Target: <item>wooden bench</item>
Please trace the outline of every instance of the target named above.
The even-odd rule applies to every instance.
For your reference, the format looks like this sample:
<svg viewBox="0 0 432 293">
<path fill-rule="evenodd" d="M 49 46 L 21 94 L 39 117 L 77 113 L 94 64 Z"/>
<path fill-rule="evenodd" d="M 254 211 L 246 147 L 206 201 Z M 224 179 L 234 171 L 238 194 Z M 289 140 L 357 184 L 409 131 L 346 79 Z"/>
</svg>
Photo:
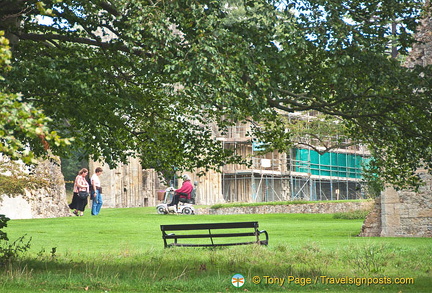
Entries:
<svg viewBox="0 0 432 293">
<path fill-rule="evenodd" d="M 160 225 L 164 242 L 165 248 L 174 246 L 189 247 L 211 247 L 222 246 L 245 245 L 251 244 L 268 245 L 268 234 L 265 230 L 259 231 L 258 228 L 258 222 L 230 222 L 226 223 L 213 223 L 191 224 Z M 215 239 L 226 238 L 231 238 L 234 237 L 249 237 L 249 241 L 243 242 L 230 242 L 216 243 Z M 208 238 L 211 243 L 198 243 L 194 244 L 186 243 L 179 243 L 178 240 L 189 239 L 197 239 L 199 238 Z M 260 240 L 260 235 L 265 234 L 265 240 Z M 190 231 L 200 231 L 197 233 L 189 234 Z M 233 233 L 231 229 L 240 229 Z M 168 243 L 168 240 L 173 240 L 173 243 Z M 166 232 L 175 232 L 181 234 L 168 233 Z"/>
</svg>

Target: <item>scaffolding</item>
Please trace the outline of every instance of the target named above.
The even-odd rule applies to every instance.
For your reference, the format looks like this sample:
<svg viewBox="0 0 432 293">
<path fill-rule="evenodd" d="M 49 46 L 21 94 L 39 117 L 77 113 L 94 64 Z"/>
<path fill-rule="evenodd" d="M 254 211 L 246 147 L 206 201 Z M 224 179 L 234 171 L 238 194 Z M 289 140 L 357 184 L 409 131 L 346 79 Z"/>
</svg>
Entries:
<svg viewBox="0 0 432 293">
<path fill-rule="evenodd" d="M 263 202 L 284 201 L 289 200 L 288 186 L 284 186 L 289 182 L 289 177 L 283 177 L 272 174 L 256 173 L 252 173 L 248 174 L 224 174 L 222 180 L 222 190 L 225 202 Z M 241 190 L 244 192 L 239 192 Z"/>
<path fill-rule="evenodd" d="M 222 140 L 225 148 L 235 149 L 236 154 L 251 158 L 252 166 L 228 165 L 222 169 L 222 192 L 225 202 L 263 202 L 297 200 L 315 200 L 319 201 L 332 200 L 361 199 L 366 197 L 364 183 L 362 175 L 363 166 L 369 162 L 369 155 L 362 146 L 350 145 L 344 149 L 335 149 L 330 152 L 321 153 L 309 147 L 295 147 L 283 154 L 274 152 L 259 156 L 256 150 L 260 145 L 245 136 L 249 129 L 245 124 L 232 127 L 226 136 Z"/>
</svg>

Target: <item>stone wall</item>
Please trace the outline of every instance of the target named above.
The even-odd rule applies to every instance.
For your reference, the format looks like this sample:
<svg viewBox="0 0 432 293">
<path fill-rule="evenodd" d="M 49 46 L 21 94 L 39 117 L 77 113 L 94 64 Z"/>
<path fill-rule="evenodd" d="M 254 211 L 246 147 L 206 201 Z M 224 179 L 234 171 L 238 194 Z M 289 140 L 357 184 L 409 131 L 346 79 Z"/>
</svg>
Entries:
<svg viewBox="0 0 432 293">
<path fill-rule="evenodd" d="M 432 24 L 431 11 L 430 1 L 426 1 L 425 7 L 424 16 L 419 25 L 415 34 L 415 38 L 418 42 L 414 44 L 412 49 L 406 61 L 405 66 L 411 68 L 416 65 L 425 66 L 432 64 Z"/>
<path fill-rule="evenodd" d="M 120 164 L 115 168 L 110 168 L 108 165 L 101 162 L 89 161 L 89 178 L 93 175 L 96 168 L 100 167 L 104 170 L 100 176 L 102 191 L 103 189 L 103 204 L 102 208 L 115 208 L 138 207 L 154 206 L 158 203 L 157 196 L 157 191 L 164 187 L 161 182 L 156 171 L 151 169 L 143 170 L 138 158 L 129 157 L 127 164 Z"/>
<path fill-rule="evenodd" d="M 48 183 L 46 187 L 34 190 L 26 189 L 24 194 L 15 196 L 5 195 L 0 195 L 0 214 L 3 214 L 12 219 L 46 218 L 60 217 L 69 216 L 69 209 L 66 200 L 66 194 L 64 178 L 61 172 L 60 161 L 50 160 L 52 161 L 41 161 L 33 171 L 37 177 L 44 178 Z"/>
<path fill-rule="evenodd" d="M 101 167 L 104 172 L 100 175 L 101 185 L 103 192 L 103 204 L 102 208 L 115 208 L 138 207 L 155 206 L 163 201 L 157 198 L 158 192 L 169 187 L 169 182 L 165 183 L 158 177 L 158 173 L 152 169 L 142 169 L 139 159 L 130 157 L 127 164 L 120 164 L 115 168 L 111 168 L 102 162 L 89 161 L 89 178 L 93 175 L 96 168 Z M 191 177 L 191 181 L 197 185 L 197 204 L 208 205 L 224 202 L 221 189 L 222 189 L 221 174 L 211 170 L 206 175 L 199 177 L 194 173 L 184 172 Z M 180 178 L 178 183 L 180 188 L 182 182 Z M 199 173 L 200 169 L 195 172 Z"/>
<path fill-rule="evenodd" d="M 369 214 L 364 223 L 361 232 L 359 236 L 363 236 L 368 237 L 372 236 L 379 237 L 432 237 L 432 176 L 425 171 L 419 171 L 418 174 L 422 179 L 426 183 L 417 190 L 419 191 L 407 190 L 396 191 L 393 187 L 387 187 L 376 202 L 373 212 Z"/>
<path fill-rule="evenodd" d="M 274 205 L 246 206 L 248 207 L 232 207 L 213 209 L 197 209 L 197 214 L 225 215 L 232 214 L 260 214 L 283 213 L 332 213 L 347 212 L 359 210 L 371 210 L 374 204 L 374 201 L 362 201 L 360 202 L 324 202 L 316 203 L 296 204 Z"/>
</svg>

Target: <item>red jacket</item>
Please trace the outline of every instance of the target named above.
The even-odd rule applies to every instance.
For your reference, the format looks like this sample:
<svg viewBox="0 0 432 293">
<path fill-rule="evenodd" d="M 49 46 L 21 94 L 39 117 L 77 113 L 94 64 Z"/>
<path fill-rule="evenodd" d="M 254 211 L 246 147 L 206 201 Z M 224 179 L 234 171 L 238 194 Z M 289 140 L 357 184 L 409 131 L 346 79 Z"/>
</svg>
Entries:
<svg viewBox="0 0 432 293">
<path fill-rule="evenodd" d="M 187 180 L 189 181 L 184 181 L 180 189 L 175 190 L 176 193 L 185 193 L 187 194 L 187 198 L 190 199 L 191 193 L 193 189 L 193 185 L 192 185 L 191 181 Z"/>
</svg>

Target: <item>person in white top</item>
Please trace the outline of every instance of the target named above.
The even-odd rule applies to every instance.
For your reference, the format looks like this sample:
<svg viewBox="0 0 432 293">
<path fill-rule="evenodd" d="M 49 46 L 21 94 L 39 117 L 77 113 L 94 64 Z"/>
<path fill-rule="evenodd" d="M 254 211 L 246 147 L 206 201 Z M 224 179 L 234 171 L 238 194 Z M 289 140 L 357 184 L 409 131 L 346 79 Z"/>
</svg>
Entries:
<svg viewBox="0 0 432 293">
<path fill-rule="evenodd" d="M 100 212 L 103 203 L 102 196 L 102 191 L 101 184 L 99 176 L 101 175 L 103 171 L 101 167 L 97 167 L 94 174 L 93 174 L 91 178 L 91 182 L 93 189 L 94 193 L 92 195 L 92 201 L 93 199 L 91 213 L 93 215 L 98 215 Z"/>
</svg>

